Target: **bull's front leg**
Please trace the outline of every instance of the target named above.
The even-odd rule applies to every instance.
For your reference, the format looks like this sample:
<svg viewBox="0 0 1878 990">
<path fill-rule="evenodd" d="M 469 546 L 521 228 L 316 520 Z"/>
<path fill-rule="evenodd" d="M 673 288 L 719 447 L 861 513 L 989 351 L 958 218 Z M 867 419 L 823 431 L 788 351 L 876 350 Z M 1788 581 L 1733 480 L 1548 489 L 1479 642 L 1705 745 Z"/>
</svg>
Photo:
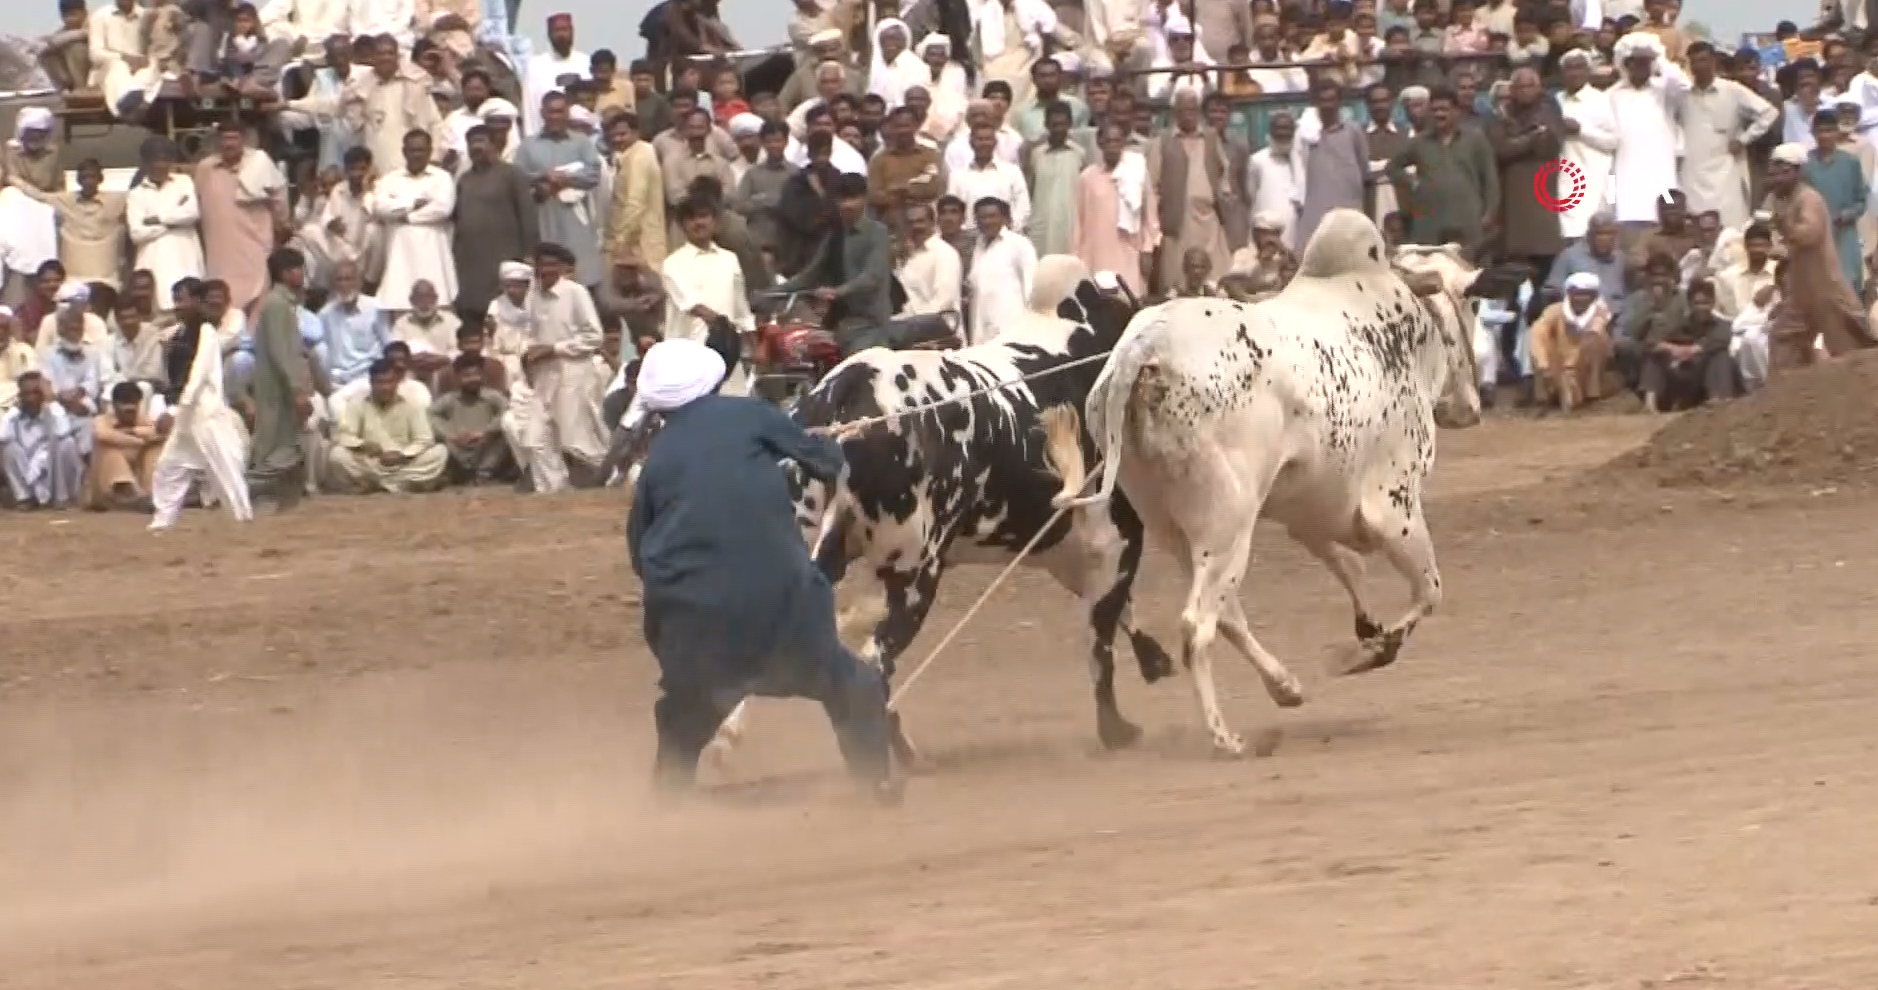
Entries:
<svg viewBox="0 0 1878 990">
<path fill-rule="evenodd" d="M 936 599 L 937 588 L 944 569 L 942 549 L 923 558 L 910 568 L 884 564 L 876 572 L 883 587 L 886 613 L 880 620 L 858 658 L 879 669 L 890 693 L 897 660 L 918 635 Z M 910 771 L 927 769 L 928 765 L 906 734 L 898 710 L 889 710 L 895 757 Z"/>
</svg>

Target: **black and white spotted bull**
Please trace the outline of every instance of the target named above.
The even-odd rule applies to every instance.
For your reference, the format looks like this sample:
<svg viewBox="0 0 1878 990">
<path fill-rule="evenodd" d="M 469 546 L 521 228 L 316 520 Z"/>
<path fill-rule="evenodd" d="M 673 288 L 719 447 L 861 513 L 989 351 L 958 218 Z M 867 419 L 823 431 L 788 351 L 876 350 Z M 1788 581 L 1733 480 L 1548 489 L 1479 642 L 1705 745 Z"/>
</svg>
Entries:
<svg viewBox="0 0 1878 990">
<path fill-rule="evenodd" d="M 864 351 L 843 362 L 805 396 L 792 415 L 805 428 L 831 427 L 950 399 L 961 400 L 873 426 L 842 441 L 849 472 L 836 488 L 812 482 L 788 465 L 800 523 L 831 583 L 852 572 L 870 591 L 873 629 L 860 655 L 892 678 L 896 661 L 922 629 L 950 564 L 1011 561 L 1056 514 L 1052 499 L 1069 486 L 1080 491 L 1080 464 L 1093 457 L 1093 445 L 1072 418 L 1053 456 L 1048 451 L 1042 413 L 1055 407 L 1080 408 L 1101 366 L 1101 358 L 1120 336 L 1134 310 L 1131 302 L 1101 293 L 1075 259 L 1058 256 L 1040 262 L 1029 315 L 988 343 L 951 351 Z M 1116 630 L 1125 628 L 1145 679 L 1152 681 L 1172 671 L 1169 654 L 1129 621 L 1130 596 L 1143 550 L 1143 527 L 1126 500 L 1117 498 L 1095 513 L 1064 514 L 1041 538 L 1025 563 L 1041 567 L 1084 602 L 1093 638 L 1091 658 L 1099 739 L 1110 748 L 1128 746 L 1140 734 L 1115 705 L 1113 646 Z M 713 757 L 721 761 L 746 728 L 741 705 L 728 717 L 713 744 Z M 896 721 L 896 750 L 909 763 L 918 758 Z M 1058 477 L 1062 460 L 1076 461 L 1073 479 Z M 1028 377 L 1080 360 L 1083 364 L 1040 377 Z"/>
<path fill-rule="evenodd" d="M 1326 216 L 1304 251 L 1296 278 L 1271 300 L 1250 304 L 1214 299 L 1181 299 L 1136 316 L 1086 402 L 1089 432 L 1100 439 L 1105 458 L 1101 489 L 1093 496 L 1059 498 L 1059 504 L 1098 508 L 1119 484 L 1155 542 L 1177 558 L 1190 584 L 1181 615 L 1183 662 L 1191 669 L 1198 703 L 1217 750 L 1237 755 L 1245 745 L 1220 714 L 1207 650 L 1218 630 L 1253 664 L 1274 701 L 1287 708 L 1303 702 L 1301 683 L 1254 638 L 1239 598 L 1255 524 L 1262 518 L 1277 522 L 1333 572 L 1354 603 L 1357 644 L 1336 672 L 1355 673 L 1391 664 L 1413 627 L 1439 605 L 1443 591 L 1422 509 L 1423 481 L 1434 464 L 1436 425 L 1472 426 L 1481 414 L 1471 347 L 1474 315 L 1466 297 L 1495 290 L 1509 273 L 1485 277 L 1447 249 L 1408 249 L 1391 258 L 1376 227 L 1360 212 L 1339 209 Z M 1380 551 L 1413 589 L 1408 613 L 1386 626 L 1378 624 L 1362 590 L 1366 555 Z"/>
</svg>

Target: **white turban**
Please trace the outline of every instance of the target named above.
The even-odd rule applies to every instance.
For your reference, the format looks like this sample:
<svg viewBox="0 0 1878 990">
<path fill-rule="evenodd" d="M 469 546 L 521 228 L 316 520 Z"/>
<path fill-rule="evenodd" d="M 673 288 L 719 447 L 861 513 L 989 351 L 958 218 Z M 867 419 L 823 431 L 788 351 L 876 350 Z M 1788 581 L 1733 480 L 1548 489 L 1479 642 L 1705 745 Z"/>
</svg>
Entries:
<svg viewBox="0 0 1878 990">
<path fill-rule="evenodd" d="M 1105 52 L 1098 50 L 1090 53 L 1085 60 L 1086 76 L 1090 79 L 1106 79 L 1112 77 L 1114 73 L 1114 68 L 1112 60 Z"/>
<path fill-rule="evenodd" d="M 1593 60 L 1590 53 L 1582 49 L 1571 49 L 1559 57 L 1559 64 L 1573 63 L 1582 64 L 1587 68 L 1593 67 Z"/>
<path fill-rule="evenodd" d="M 1078 55 L 1071 51 L 1063 51 L 1050 56 L 1064 74 L 1075 74 L 1080 72 L 1082 68 L 1082 61 Z"/>
<path fill-rule="evenodd" d="M 75 281 L 68 281 L 58 291 L 55 298 L 59 304 L 83 304 L 89 301 L 91 292 L 88 283 Z"/>
<path fill-rule="evenodd" d="M 1285 227 L 1285 219 L 1274 211 L 1263 211 L 1254 215 L 1252 219 L 1253 230 L 1282 231 Z"/>
<path fill-rule="evenodd" d="M 837 28 L 827 28 L 812 35 L 808 38 L 810 46 L 815 47 L 840 43 L 843 36 L 841 30 Z"/>
<path fill-rule="evenodd" d="M 1633 57 L 1646 55 L 1654 59 L 1663 56 L 1662 42 L 1653 34 L 1642 32 L 1633 32 L 1618 39 L 1614 46 L 1613 57 L 1616 62 L 1624 62 Z"/>
<path fill-rule="evenodd" d="M 1601 280 L 1597 274 L 1587 271 L 1580 271 L 1568 277 L 1564 284 L 1567 291 L 1598 291 L 1601 287 Z"/>
<path fill-rule="evenodd" d="M 759 135 L 763 125 L 763 119 L 754 113 L 744 112 L 736 115 L 730 120 L 728 129 L 733 138 Z"/>
<path fill-rule="evenodd" d="M 21 133 L 32 131 L 50 131 L 54 124 L 54 114 L 44 107 L 34 106 L 20 110 L 16 119 L 16 130 Z"/>
<path fill-rule="evenodd" d="M 1093 274 L 1092 280 L 1098 289 L 1104 292 L 1117 292 L 1121 286 L 1118 276 L 1112 271 L 1104 269 Z"/>
<path fill-rule="evenodd" d="M 1431 92 L 1427 87 L 1417 86 L 1406 87 L 1399 93 L 1404 104 L 1426 102 L 1431 99 Z"/>
<path fill-rule="evenodd" d="M 923 53 L 936 47 L 950 55 L 952 42 L 950 36 L 935 32 L 927 35 L 918 42 L 916 49 Z"/>
<path fill-rule="evenodd" d="M 508 101 L 500 98 L 491 98 L 484 101 L 479 107 L 476 112 L 477 117 L 482 120 L 506 119 L 515 120 L 520 116 L 516 107 Z"/>
<path fill-rule="evenodd" d="M 1805 145 L 1797 142 L 1792 142 L 1779 145 L 1771 153 L 1771 161 L 1794 166 L 1803 166 L 1807 158 L 1807 149 Z"/>
<path fill-rule="evenodd" d="M 670 338 L 657 343 L 643 355 L 637 381 L 637 393 L 645 408 L 653 412 L 670 412 L 714 392 L 722 382 L 727 372 L 723 359 L 705 344 L 685 338 Z"/>
<path fill-rule="evenodd" d="M 517 261 L 505 261 L 500 264 L 498 269 L 499 279 L 504 282 L 521 281 L 525 282 L 532 281 L 535 273 L 531 265 Z"/>
</svg>

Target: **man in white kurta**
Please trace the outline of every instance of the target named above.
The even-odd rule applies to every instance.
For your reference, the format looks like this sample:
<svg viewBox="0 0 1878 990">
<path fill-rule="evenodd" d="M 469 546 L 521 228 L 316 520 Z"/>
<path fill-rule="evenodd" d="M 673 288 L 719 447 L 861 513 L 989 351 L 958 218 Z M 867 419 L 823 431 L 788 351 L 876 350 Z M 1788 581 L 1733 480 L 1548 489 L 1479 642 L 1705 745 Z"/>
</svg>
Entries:
<svg viewBox="0 0 1878 990">
<path fill-rule="evenodd" d="M 192 178 L 174 170 L 175 149 L 163 146 L 145 167 L 143 180 L 126 195 L 126 224 L 135 251 L 133 269 L 150 271 L 157 287 L 156 309 L 168 310 L 174 285 L 185 278 L 202 278 L 206 261 L 199 233 L 200 209 Z"/>
<path fill-rule="evenodd" d="M 1010 229 L 1009 206 L 999 200 L 973 206 L 979 235 L 974 248 L 969 281 L 972 294 L 970 331 L 967 343 L 973 345 L 985 343 L 996 337 L 1001 327 L 1014 325 L 1027 311 L 1038 260 L 1034 247 L 1028 239 Z"/>
<path fill-rule="evenodd" d="M 571 252 L 558 244 L 544 243 L 537 249 L 536 282 L 526 301 L 527 322 L 519 380 L 511 380 L 510 410 L 502 418 L 503 431 L 534 492 L 546 494 L 570 487 L 568 457 L 589 470 L 583 482 L 598 483 L 597 471 L 609 448 L 598 399 L 604 380 L 592 359 L 602 346 L 602 333 L 597 311 L 587 290 L 570 279 L 575 263 Z"/>
<path fill-rule="evenodd" d="M 919 203 L 906 207 L 906 230 L 909 247 L 905 258 L 896 273 L 907 296 L 902 316 L 951 314 L 956 317 L 962 310 L 963 270 L 958 251 L 937 234 L 935 215 L 931 204 Z"/>
<path fill-rule="evenodd" d="M 1587 183 L 1583 199 L 1560 217 L 1561 235 L 1568 241 L 1586 236 L 1591 218 L 1605 208 L 1613 193 L 1611 174 L 1619 139 L 1608 93 L 1589 84 L 1592 66 L 1590 57 L 1582 50 L 1572 50 L 1559 59 L 1565 89 L 1557 96 L 1563 122 L 1562 157 L 1580 169 Z"/>
<path fill-rule="evenodd" d="M 541 99 L 550 92 L 561 91 L 560 77 L 570 75 L 585 79 L 591 75 L 590 55 L 574 48 L 574 25 L 571 15 L 555 14 L 546 19 L 549 50 L 530 54 L 523 72 L 524 103 L 523 107 L 525 134 L 539 134 L 542 124 L 540 109 Z"/>
<path fill-rule="evenodd" d="M 1304 187 L 1302 148 L 1295 142 L 1296 124 L 1288 113 L 1280 111 L 1273 114 L 1268 126 L 1269 144 L 1248 156 L 1245 179 L 1251 217 L 1265 217 L 1281 223 L 1280 239 L 1288 249 L 1296 249 L 1294 230 L 1297 218 L 1297 205 L 1301 200 Z"/>
<path fill-rule="evenodd" d="M 1613 175 L 1617 220 L 1628 242 L 1633 242 L 1656 222 L 1658 204 L 1665 192 L 1678 188 L 1676 118 L 1689 84 L 1679 67 L 1662 57 L 1661 44 L 1653 34 L 1633 33 L 1620 38 L 1615 51 L 1621 67 L 1620 79 L 1607 91 L 1618 135 Z"/>
<path fill-rule="evenodd" d="M 415 41 L 416 0 L 347 0 L 348 29 L 355 37 L 388 35 L 396 39 L 401 51 L 409 52 Z"/>
<path fill-rule="evenodd" d="M 680 338 L 708 343 L 710 322 L 722 316 L 741 334 L 756 330 L 741 266 L 735 254 L 715 243 L 716 230 L 715 211 L 706 204 L 687 201 L 679 207 L 678 219 L 687 241 L 666 259 L 660 270 L 667 303 L 664 330 L 666 339 Z M 732 395 L 748 392 L 746 376 L 741 367 L 728 370 L 723 388 Z"/>
<path fill-rule="evenodd" d="M 1689 50 L 1691 84 L 1683 99 L 1682 123 L 1683 139 L 1681 181 L 1691 214 L 1716 211 L 1725 229 L 1739 229 L 1749 218 L 1749 171 L 1745 148 L 1760 138 L 1779 121 L 1779 109 L 1742 84 L 1717 76 L 1716 53 L 1706 42 L 1696 42 Z"/>
<path fill-rule="evenodd" d="M 996 158 L 997 134 L 989 127 L 974 128 L 970 136 L 973 159 L 963 168 L 952 171 L 949 176 L 947 192 L 967 205 L 965 230 L 976 230 L 973 206 L 982 199 L 993 198 L 1005 202 L 1010 208 L 1010 226 L 1020 231 L 1026 227 L 1031 211 L 1029 188 L 1023 171 L 1016 165 Z"/>
<path fill-rule="evenodd" d="M 381 176 L 398 170 L 402 161 L 403 136 L 416 129 L 432 134 L 434 150 L 443 140 L 443 118 L 430 92 L 432 82 L 422 69 L 403 61 L 394 42 L 382 41 L 373 48 L 371 70 L 356 73 L 348 80 L 341 101 L 341 118 L 347 126 L 364 135 L 372 153 L 375 172 Z"/>
<path fill-rule="evenodd" d="M 349 38 L 361 33 L 350 30 L 349 0 L 269 0 L 259 10 L 261 24 L 269 40 L 285 41 L 302 49 L 318 48 L 327 38 L 343 35 Z"/>
<path fill-rule="evenodd" d="M 414 133 L 407 135 L 403 145 L 404 169 L 379 178 L 373 189 L 373 212 L 385 232 L 385 272 L 375 295 L 396 308 L 407 308 L 413 286 L 427 280 L 443 298 L 455 298 L 457 283 L 452 241 L 456 188 L 454 177 L 440 167 L 430 164 L 432 147 L 429 134 Z"/>
<path fill-rule="evenodd" d="M 92 76 L 91 85 L 104 93 L 107 108 L 116 114 L 123 99 L 134 92 L 142 92 L 152 77 L 145 51 L 144 8 L 134 0 L 116 0 L 112 5 L 90 12 L 87 23 Z"/>
<path fill-rule="evenodd" d="M 182 329 L 171 347 L 193 348 L 186 379 L 168 413 L 174 417 L 172 429 L 154 467 L 151 496 L 156 511 L 148 529 L 155 531 L 166 530 L 175 523 L 192 484 L 203 483 L 211 500 L 226 507 L 237 521 L 250 521 L 253 516 L 246 479 L 247 435 L 239 417 L 228 405 L 224 392 L 224 375 L 220 349 L 208 324 Z"/>
</svg>

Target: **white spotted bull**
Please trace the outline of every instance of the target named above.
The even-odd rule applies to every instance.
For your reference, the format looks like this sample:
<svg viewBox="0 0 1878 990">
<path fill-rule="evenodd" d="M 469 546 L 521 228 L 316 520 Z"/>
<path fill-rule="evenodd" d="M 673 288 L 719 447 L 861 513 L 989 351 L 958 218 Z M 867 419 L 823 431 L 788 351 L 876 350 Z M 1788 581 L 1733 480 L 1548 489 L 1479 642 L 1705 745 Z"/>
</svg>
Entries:
<svg viewBox="0 0 1878 990">
<path fill-rule="evenodd" d="M 1191 669 L 1198 703 L 1217 750 L 1238 755 L 1245 745 L 1220 713 L 1207 651 L 1218 630 L 1255 666 L 1270 696 L 1282 707 L 1302 704 L 1301 682 L 1254 638 L 1239 597 L 1256 521 L 1275 520 L 1334 573 L 1354 603 L 1357 644 L 1337 672 L 1355 673 L 1390 665 L 1417 623 L 1439 606 L 1443 590 L 1421 505 L 1424 480 L 1434 463 L 1436 426 L 1473 426 L 1481 414 L 1471 346 L 1474 315 L 1466 299 L 1502 279 L 1482 277 L 1450 249 L 1412 249 L 1390 258 L 1375 226 L 1360 212 L 1339 209 L 1325 218 L 1303 253 L 1297 277 L 1278 296 L 1252 305 L 1216 299 L 1181 299 L 1136 316 L 1087 399 L 1087 419 L 1105 457 L 1101 489 L 1087 498 L 1059 497 L 1059 504 L 1089 506 L 1110 498 L 1118 483 L 1156 542 L 1177 558 L 1190 584 L 1181 615 L 1183 663 Z M 1379 625 L 1362 591 L 1366 555 L 1380 551 L 1411 586 L 1414 600 L 1405 615 Z"/>
<path fill-rule="evenodd" d="M 1053 473 L 1063 459 L 1081 463 L 1094 449 L 1073 420 L 1051 459 L 1041 415 L 1048 409 L 1081 407 L 1108 351 L 1127 325 L 1134 306 L 1097 290 L 1075 258 L 1046 257 L 1038 268 L 1032 310 L 1022 326 L 1003 327 L 995 341 L 948 352 L 871 349 L 848 358 L 807 394 L 791 415 L 806 428 L 828 427 L 951 399 L 960 401 L 872 426 L 842 442 L 849 472 L 837 490 L 810 482 L 788 465 L 799 520 L 825 574 L 838 583 L 852 566 L 871 590 L 869 616 L 844 616 L 843 627 L 874 623 L 860 655 L 892 678 L 897 660 L 923 627 L 949 565 L 973 562 L 1009 563 L 1055 514 L 1053 499 L 1068 484 L 1080 489 L 1080 476 L 1066 480 Z M 1141 731 L 1121 715 L 1115 701 L 1113 643 L 1117 629 L 1126 629 L 1144 678 L 1151 681 L 1172 672 L 1169 654 L 1129 621 L 1130 594 L 1143 550 L 1143 527 L 1126 500 L 1117 498 L 1097 512 L 1066 513 L 1041 538 L 1026 563 L 1042 567 L 1085 603 L 1093 641 L 1090 660 L 1100 740 L 1111 749 L 1134 743 Z M 746 729 L 741 704 L 727 719 L 712 746 L 712 757 L 721 761 Z M 918 757 L 895 718 L 896 750 L 905 762 Z M 1080 365 L 1038 377 L 1028 377 L 1080 360 Z"/>
</svg>

